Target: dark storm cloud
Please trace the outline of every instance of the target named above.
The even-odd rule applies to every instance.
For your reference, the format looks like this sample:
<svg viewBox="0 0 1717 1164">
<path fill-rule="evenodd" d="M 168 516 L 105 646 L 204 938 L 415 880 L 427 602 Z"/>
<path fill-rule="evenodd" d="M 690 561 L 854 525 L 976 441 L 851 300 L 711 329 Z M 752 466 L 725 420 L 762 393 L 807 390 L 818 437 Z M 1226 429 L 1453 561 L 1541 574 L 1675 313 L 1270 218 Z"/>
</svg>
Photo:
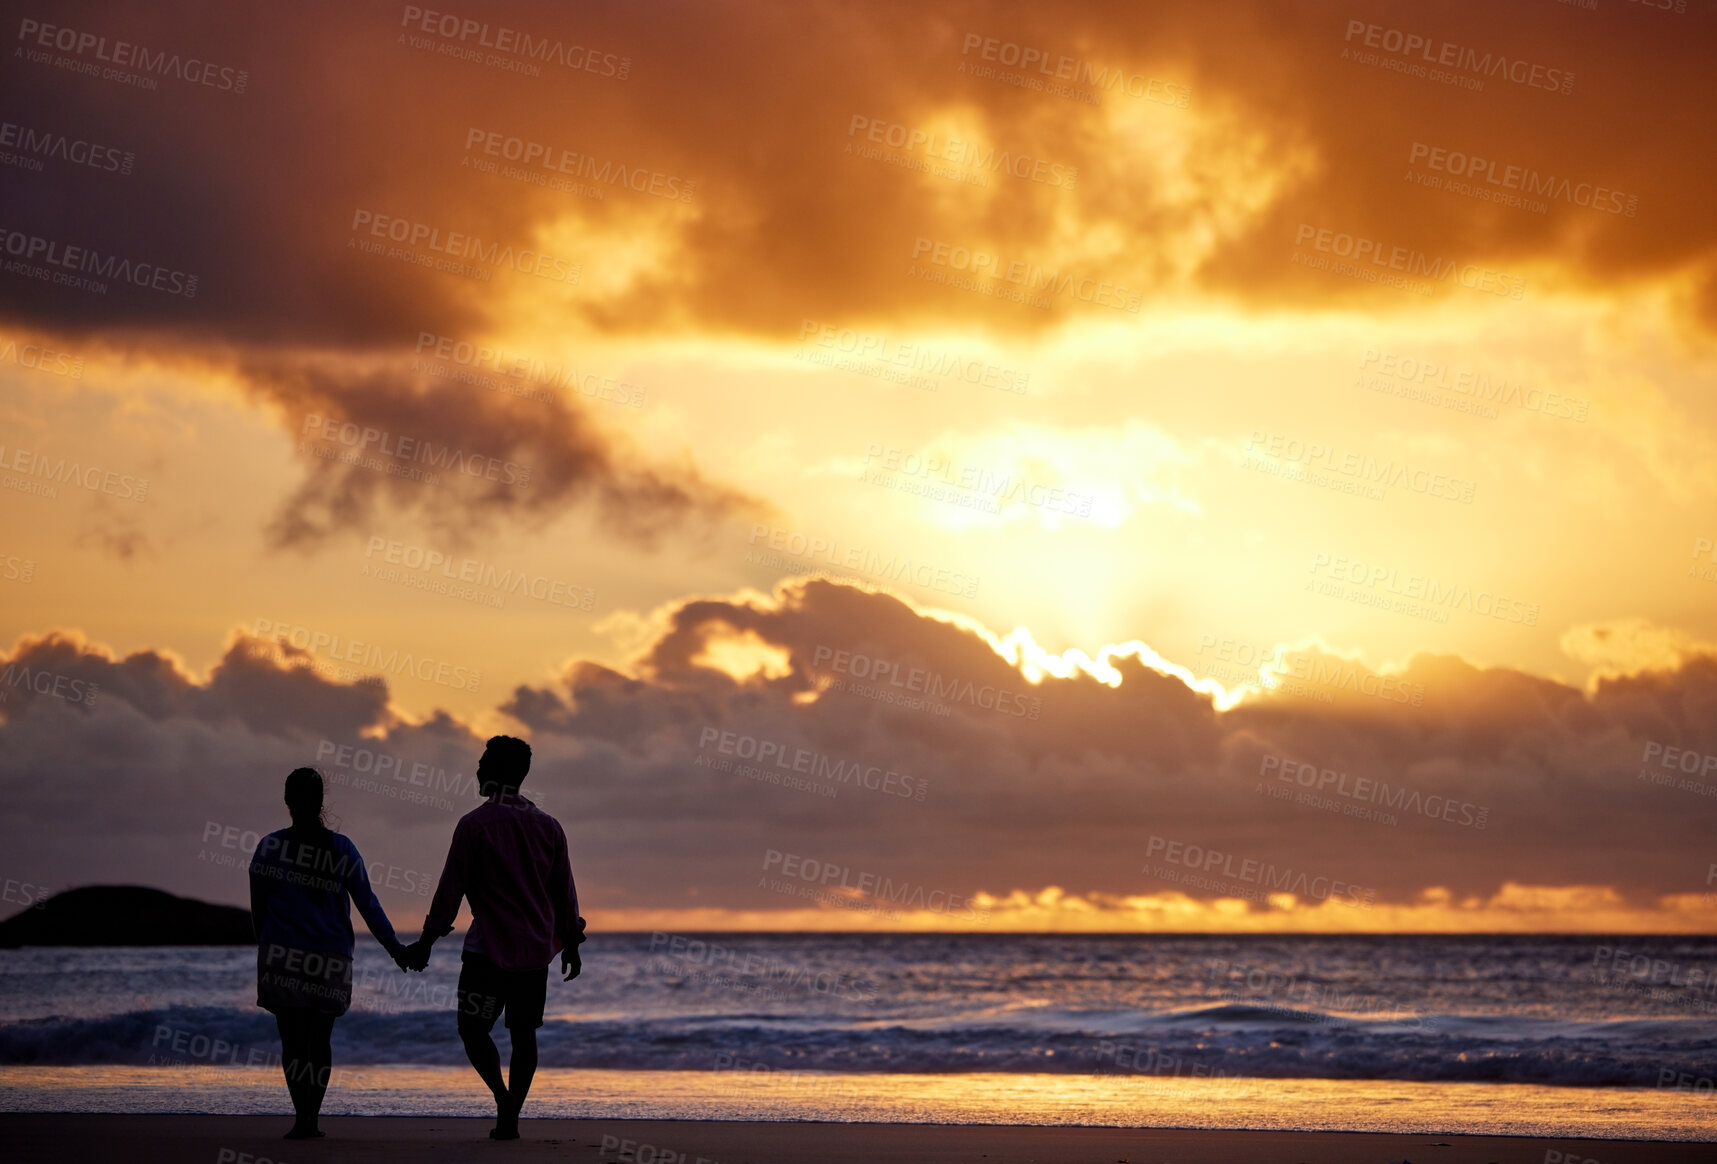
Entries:
<svg viewBox="0 0 1717 1164">
<path fill-rule="evenodd" d="M 915 245 L 924 237 L 1159 296 L 1199 286 L 1267 306 L 1377 296 L 1377 287 L 1297 267 L 1289 260 L 1304 226 L 1555 287 L 1623 295 L 1639 280 L 1705 270 L 1716 229 L 1705 209 L 1716 117 L 1701 80 L 1714 33 L 1710 14 L 1443 4 L 1067 5 L 589 5 L 557 12 L 526 4 L 485 6 L 486 33 L 439 36 L 401 4 L 299 5 L 289 10 L 136 9 L 96 3 L 56 5 L 34 19 L 215 59 L 250 72 L 244 94 L 164 79 L 152 93 L 22 60 L 0 82 L 9 120 L 76 137 L 97 137 L 137 156 L 130 176 L 56 164 L 53 175 L 5 171 L 9 228 L 198 273 L 195 301 L 119 286 L 108 297 L 56 290 L 17 276 L 0 279 L 0 309 L 11 322 L 68 330 L 134 330 L 175 339 L 400 349 L 424 328 L 454 335 L 497 324 L 502 303 L 459 278 L 354 253 L 354 215 L 371 212 L 523 248 L 551 220 L 577 223 L 568 247 L 592 279 L 624 262 L 631 235 L 660 237 L 669 257 L 565 308 L 597 330 L 652 333 L 667 327 L 789 335 L 804 317 L 966 320 L 1030 329 L 1100 309 L 1067 293 L 1040 312 L 908 277 Z M 982 163 L 982 191 L 852 155 L 874 126 L 951 132 L 1024 166 L 1025 179 Z M 556 191 L 463 167 L 473 134 L 542 147 L 603 198 Z M 500 65 L 449 56 L 504 27 L 529 34 L 584 69 L 500 53 Z M 1499 202 L 1530 175 L 1548 191 L 1544 214 Z M 1419 77 L 1449 45 L 1461 85 Z M 895 151 L 917 163 L 932 147 L 922 141 Z M 1045 89 L 1056 82 L 1078 88 L 1097 103 Z M 1011 62 L 1029 86 L 999 82 Z"/>
<path fill-rule="evenodd" d="M 693 469 L 659 470 L 597 429 L 583 409 L 562 403 L 490 401 L 465 386 L 438 382 L 395 368 L 360 372 L 330 361 L 255 360 L 245 366 L 244 377 L 258 395 L 280 408 L 283 429 L 293 435 L 308 477 L 284 506 L 269 531 L 278 545 L 312 545 L 329 536 L 363 528 L 383 503 L 394 510 L 421 514 L 435 527 L 456 536 L 479 531 L 502 516 L 543 523 L 575 504 L 590 505 L 603 528 L 621 540 L 648 545 L 667 530 L 766 510 L 764 503 L 703 479 Z"/>
<path fill-rule="evenodd" d="M 528 785 L 569 825 L 589 892 L 607 908 L 781 908 L 795 904 L 758 885 L 766 851 L 790 852 L 944 890 L 1152 894 L 1178 888 L 1142 874 L 1152 835 L 1323 874 L 1375 889 L 1379 903 L 1408 903 L 1430 885 L 1483 898 L 1504 885 L 1611 885 L 1635 902 L 1692 891 L 1708 857 L 1712 800 L 1641 779 L 1667 748 L 1717 755 L 1717 659 L 1697 654 L 1673 669 L 1602 682 L 1593 694 L 1517 672 L 1426 654 L 1392 677 L 1310 651 L 1293 690 L 1218 713 L 1207 697 L 1129 658 L 1115 658 L 1118 687 L 1081 674 L 1029 684 L 972 631 L 920 615 L 894 598 L 813 581 L 768 601 L 697 600 L 677 607 L 633 675 L 579 661 L 554 686 L 517 688 L 499 709 L 522 724 L 537 754 Z M 203 819 L 272 822 L 284 771 L 341 745 L 420 760 L 441 771 L 438 806 L 411 800 L 402 778 L 394 796 L 345 785 L 334 799 L 349 834 L 401 866 L 437 869 L 453 814 L 472 803 L 454 787 L 482 747 L 478 733 L 446 715 L 416 726 L 390 716 L 379 685 L 329 683 L 293 657 L 260 654 L 241 638 L 204 684 L 148 651 L 118 661 L 66 637 L 24 641 L 6 663 L 101 686 L 92 702 L 11 689 L 3 713 L 5 837 L 63 882 L 129 861 L 138 880 L 183 888 L 198 871 L 166 858 Z M 788 661 L 742 680 L 694 662 L 710 643 L 759 643 Z M 759 770 L 838 789 L 835 797 L 739 773 L 746 749 Z M 1362 790 L 1380 783 L 1430 810 L 1370 800 Z M 1334 810 L 1273 798 L 1280 789 L 1317 792 Z M 1393 826 L 1344 813 L 1348 804 L 1393 814 Z M 62 822 L 49 845 L 37 822 Z"/>
</svg>

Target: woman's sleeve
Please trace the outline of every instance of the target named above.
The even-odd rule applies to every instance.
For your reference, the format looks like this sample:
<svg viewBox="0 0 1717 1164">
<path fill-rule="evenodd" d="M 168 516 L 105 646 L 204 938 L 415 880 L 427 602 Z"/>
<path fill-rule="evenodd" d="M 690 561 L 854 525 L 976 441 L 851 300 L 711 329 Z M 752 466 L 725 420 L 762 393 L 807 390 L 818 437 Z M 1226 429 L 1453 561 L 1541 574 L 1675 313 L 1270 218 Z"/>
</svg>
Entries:
<svg viewBox="0 0 1717 1164">
<path fill-rule="evenodd" d="M 347 837 L 346 842 L 351 868 L 347 880 L 347 891 L 370 931 L 391 956 L 395 956 L 403 949 L 386 914 L 373 891 L 366 867 L 354 844 Z"/>
<path fill-rule="evenodd" d="M 268 904 L 269 879 L 260 872 L 260 852 L 254 856 L 249 868 L 250 912 L 254 935 L 260 943 L 263 926 L 267 918 Z"/>
</svg>

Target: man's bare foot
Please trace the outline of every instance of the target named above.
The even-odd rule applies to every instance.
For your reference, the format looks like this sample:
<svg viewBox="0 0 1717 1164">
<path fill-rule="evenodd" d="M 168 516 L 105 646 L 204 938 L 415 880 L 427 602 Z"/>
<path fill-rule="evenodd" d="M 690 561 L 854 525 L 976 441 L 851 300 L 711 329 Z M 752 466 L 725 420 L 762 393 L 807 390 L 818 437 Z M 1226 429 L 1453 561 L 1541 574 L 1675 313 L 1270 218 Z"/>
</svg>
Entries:
<svg viewBox="0 0 1717 1164">
<path fill-rule="evenodd" d="M 289 1140 L 300 1140 L 320 1138 L 325 1138 L 326 1133 L 313 1126 L 306 1127 L 295 1123 L 292 1128 L 282 1138 Z"/>
<path fill-rule="evenodd" d="M 515 1140 L 520 1138 L 518 1125 L 519 1109 L 509 1102 L 497 1101 L 497 1124 L 489 1133 L 489 1137 L 496 1140 Z"/>
</svg>

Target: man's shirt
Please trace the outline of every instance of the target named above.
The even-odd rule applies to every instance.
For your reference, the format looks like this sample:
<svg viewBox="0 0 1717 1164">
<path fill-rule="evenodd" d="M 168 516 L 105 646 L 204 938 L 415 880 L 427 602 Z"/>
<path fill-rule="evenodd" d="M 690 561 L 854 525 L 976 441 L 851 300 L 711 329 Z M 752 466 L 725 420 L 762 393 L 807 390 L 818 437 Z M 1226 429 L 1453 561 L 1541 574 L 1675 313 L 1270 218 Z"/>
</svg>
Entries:
<svg viewBox="0 0 1717 1164">
<path fill-rule="evenodd" d="M 519 794 L 496 797 L 463 817 L 456 826 L 443 872 L 424 925 L 425 936 L 438 938 L 452 931 L 462 897 L 470 900 L 473 919 L 463 950 L 485 957 L 502 969 L 533 969 L 548 966 L 562 949 L 579 941 L 577 897 L 564 832 L 558 822 Z"/>
</svg>

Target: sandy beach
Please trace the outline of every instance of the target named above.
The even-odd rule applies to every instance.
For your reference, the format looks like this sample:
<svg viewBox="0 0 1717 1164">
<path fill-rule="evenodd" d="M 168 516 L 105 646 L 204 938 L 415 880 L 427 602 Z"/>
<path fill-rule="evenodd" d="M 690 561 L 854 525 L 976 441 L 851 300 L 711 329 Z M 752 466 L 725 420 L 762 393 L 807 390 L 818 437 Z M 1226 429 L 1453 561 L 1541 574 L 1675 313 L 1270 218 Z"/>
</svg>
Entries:
<svg viewBox="0 0 1717 1164">
<path fill-rule="evenodd" d="M 803 1164 L 808 1161 L 853 1162 L 983 1161 L 987 1164 L 1235 1164 L 1426 1164 L 1650 1164 L 1711 1159 L 1709 1144 L 1504 1137 L 1000 1126 L 549 1119 L 524 1121 L 522 1141 L 498 1145 L 486 1139 L 487 1119 L 334 1117 L 322 1121 L 328 1138 L 314 1142 L 283 1142 L 284 1116 L 9 1114 L 0 1115 L 0 1138 L 17 1164 L 83 1164 L 87 1161 L 198 1162 L 205 1164 L 298 1164 L 305 1161 L 450 1162 L 503 1157 L 513 1161 L 594 1161 L 618 1164 Z"/>
</svg>

